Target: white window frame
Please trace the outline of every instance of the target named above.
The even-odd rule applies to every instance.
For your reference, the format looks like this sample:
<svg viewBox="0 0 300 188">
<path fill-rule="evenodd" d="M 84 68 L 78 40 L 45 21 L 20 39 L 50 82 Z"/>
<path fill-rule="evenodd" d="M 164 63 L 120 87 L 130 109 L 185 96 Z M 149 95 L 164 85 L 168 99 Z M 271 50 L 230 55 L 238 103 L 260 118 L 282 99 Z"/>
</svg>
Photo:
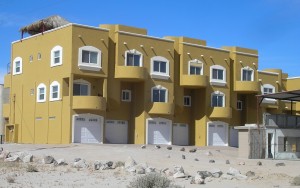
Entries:
<svg viewBox="0 0 300 188">
<path fill-rule="evenodd" d="M 197 67 L 201 67 L 200 75 L 203 75 L 203 62 L 197 59 L 193 59 L 195 60 L 190 60 L 188 63 L 188 74 L 191 75 L 199 75 L 197 74 L 191 74 L 191 70 L 190 72 L 192 64 L 198 64 Z"/>
<path fill-rule="evenodd" d="M 276 92 L 275 88 L 276 89 L 273 85 L 269 84 L 265 84 L 261 86 L 261 94 L 263 94 L 264 96 L 265 92 L 264 94 L 264 88 L 272 89 L 272 93 L 275 93 Z M 262 103 L 266 103 L 273 104 L 277 102 L 277 100 L 275 99 L 268 98 L 264 98 L 262 102 Z M 265 94 L 270 94 L 272 94 L 268 92 L 268 93 Z"/>
<path fill-rule="evenodd" d="M 133 50 L 129 50 L 125 51 L 125 53 L 124 66 L 135 66 L 133 65 L 127 65 L 127 55 L 130 54 L 139 55 L 140 57 L 139 63 L 139 67 L 143 67 L 143 54 L 135 49 L 131 49 Z"/>
<path fill-rule="evenodd" d="M 210 84 L 212 85 L 225 86 L 226 84 L 226 70 L 223 66 L 219 65 L 212 65 L 210 68 Z M 221 79 L 214 79 L 213 76 L 213 69 L 222 70 L 223 72 L 223 77 L 222 81 Z"/>
<path fill-rule="evenodd" d="M 121 100 L 124 102 L 131 102 L 131 90 L 122 90 L 121 95 Z M 128 94 L 128 99 L 124 98 L 123 99 L 123 94 L 126 93 Z"/>
<path fill-rule="evenodd" d="M 237 100 L 237 110 L 240 111 L 243 109 L 243 101 L 239 100 Z"/>
<path fill-rule="evenodd" d="M 81 79 L 78 79 L 73 81 L 73 86 L 74 84 L 78 84 L 87 85 L 88 87 L 87 97 L 88 96 L 92 95 L 91 94 L 91 83 L 85 80 Z M 81 95 L 75 95 L 78 96 L 83 96 Z M 73 95 L 74 97 L 74 92 Z"/>
<path fill-rule="evenodd" d="M 150 61 L 151 63 L 151 73 L 150 71 L 151 78 L 162 79 L 166 80 L 170 78 L 169 67 L 169 60 L 164 57 L 160 56 L 156 56 L 152 57 Z M 156 72 L 154 70 L 154 62 L 157 61 L 166 62 L 166 73 Z"/>
<path fill-rule="evenodd" d="M 191 100 L 191 96 L 186 95 L 186 96 L 183 97 L 184 102 L 183 100 L 184 106 L 189 107 L 191 106 L 192 101 Z M 189 101 L 189 104 L 185 104 L 186 99 L 185 101 L 186 97 Z"/>
<path fill-rule="evenodd" d="M 78 53 L 78 65 L 79 69 L 83 70 L 96 71 L 100 71 L 102 67 L 102 63 L 101 62 L 102 58 L 102 54 L 101 50 L 95 47 L 91 46 L 83 46 L 79 48 Z M 98 54 L 97 58 L 97 62 L 96 64 L 90 63 L 82 62 L 82 51 L 86 51 L 99 53 Z"/>
<path fill-rule="evenodd" d="M 50 85 L 50 89 L 49 100 L 52 101 L 56 101 L 60 100 L 60 86 L 59 82 L 55 81 L 53 81 Z M 53 87 L 56 86 L 57 86 L 57 97 L 55 98 L 53 98 Z"/>
<path fill-rule="evenodd" d="M 22 74 L 22 58 L 20 57 L 16 57 L 13 62 L 13 75 L 17 75 Z M 20 71 L 17 72 L 16 69 L 17 68 L 16 65 L 17 61 L 18 62 L 21 64 L 19 65 Z"/>
<path fill-rule="evenodd" d="M 44 83 L 40 83 L 37 87 L 37 93 L 36 91 L 37 95 L 37 102 L 42 103 L 40 102 L 45 102 L 47 97 L 47 88 L 45 84 Z M 40 89 L 43 88 L 44 88 L 44 99 L 40 99 L 40 94 L 41 96 Z"/>
<path fill-rule="evenodd" d="M 214 91 L 216 92 L 211 93 L 211 107 L 225 107 L 225 103 L 226 105 L 225 100 L 225 94 L 224 93 L 219 91 Z M 213 96 L 216 96 L 214 95 L 221 96 L 223 97 L 222 106 L 213 106 Z"/>
<path fill-rule="evenodd" d="M 51 51 L 51 61 L 50 66 L 53 67 L 62 65 L 63 61 L 63 48 L 61 46 L 57 45 L 58 46 L 53 47 Z M 55 59 L 54 55 L 56 51 L 59 51 L 60 53 L 60 57 L 59 55 L 60 61 L 57 63 L 55 63 Z"/>
<path fill-rule="evenodd" d="M 162 86 L 158 85 L 151 88 L 151 102 L 154 102 L 153 97 L 153 90 L 157 89 L 160 90 L 165 90 L 166 91 L 165 94 L 165 102 L 161 102 L 164 103 L 168 103 L 168 89 Z"/>
<path fill-rule="evenodd" d="M 241 68 L 241 81 L 254 81 L 254 69 L 252 69 L 252 68 L 248 66 L 246 67 Z M 251 76 L 251 80 L 243 80 L 243 70 L 251 71 L 252 72 Z"/>
</svg>

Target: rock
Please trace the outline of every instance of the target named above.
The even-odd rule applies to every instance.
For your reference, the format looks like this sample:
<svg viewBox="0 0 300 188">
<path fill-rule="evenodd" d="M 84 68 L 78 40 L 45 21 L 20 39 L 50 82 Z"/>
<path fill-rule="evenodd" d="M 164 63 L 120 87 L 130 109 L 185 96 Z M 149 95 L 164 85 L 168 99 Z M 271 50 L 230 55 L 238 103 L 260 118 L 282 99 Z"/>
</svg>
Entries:
<svg viewBox="0 0 300 188">
<path fill-rule="evenodd" d="M 170 158 L 170 155 L 165 156 L 168 158 Z"/>
<path fill-rule="evenodd" d="M 0 159 L 5 159 L 9 157 L 10 156 L 10 152 L 6 150 L 4 151 L 2 151 L 0 155 Z"/>
<path fill-rule="evenodd" d="M 68 165 L 68 163 L 66 163 L 65 159 L 59 159 L 55 161 L 54 160 L 54 165 L 57 166 L 61 166 Z"/>
<path fill-rule="evenodd" d="M 0 147 L 0 155 L 2 153 L 3 149 L 4 148 Z"/>
<path fill-rule="evenodd" d="M 187 176 L 182 172 L 176 172 L 173 176 L 173 178 L 184 178 Z"/>
<path fill-rule="evenodd" d="M 228 175 L 237 176 L 235 175 L 240 174 L 240 171 L 234 168 L 230 167 L 230 168 L 227 173 Z"/>
<path fill-rule="evenodd" d="M 147 167 L 145 170 L 146 173 L 151 173 L 156 171 L 156 169 L 152 167 Z"/>
<path fill-rule="evenodd" d="M 245 165 L 245 162 L 239 162 L 239 165 Z"/>
<path fill-rule="evenodd" d="M 255 176 L 255 172 L 252 171 L 248 171 L 246 174 L 247 177 L 254 177 Z"/>
<path fill-rule="evenodd" d="M 226 160 L 226 164 L 230 164 L 230 161 L 228 160 Z"/>
<path fill-rule="evenodd" d="M 7 158 L 3 161 L 8 162 L 18 162 L 22 160 L 18 157 L 20 156 L 15 155 L 14 156 Z"/>
<path fill-rule="evenodd" d="M 194 181 L 194 184 L 204 184 L 205 180 L 198 174 L 196 174 L 194 178 L 191 180 Z"/>
<path fill-rule="evenodd" d="M 182 154 L 182 159 L 186 159 L 184 154 L 183 156 Z"/>
<path fill-rule="evenodd" d="M 219 169 L 214 169 L 210 171 L 210 172 L 214 178 L 218 178 L 222 176 L 223 172 Z"/>
<path fill-rule="evenodd" d="M 183 147 L 179 150 L 181 151 L 185 151 L 185 148 Z"/>
<path fill-rule="evenodd" d="M 77 162 L 81 160 L 81 158 L 76 158 L 75 157 L 74 162 Z"/>
<path fill-rule="evenodd" d="M 46 164 L 51 164 L 56 160 L 51 156 L 45 156 L 43 159 L 43 163 Z"/>
<path fill-rule="evenodd" d="M 160 171 L 164 173 L 168 170 L 169 170 L 169 168 L 165 168 Z"/>
<path fill-rule="evenodd" d="M 87 162 L 83 159 L 81 160 L 80 160 L 76 162 L 74 162 L 72 166 L 75 168 L 88 168 L 89 166 Z"/>
<path fill-rule="evenodd" d="M 199 159 L 197 158 L 194 159 L 195 161 L 199 161 Z"/>
<path fill-rule="evenodd" d="M 94 169 L 97 170 L 104 170 L 113 169 L 113 162 L 111 161 L 100 161 L 96 160 L 94 163 Z"/>
<path fill-rule="evenodd" d="M 142 145 L 141 148 L 144 149 L 146 148 L 146 145 Z"/>
<path fill-rule="evenodd" d="M 162 147 L 159 145 L 155 145 L 156 150 L 157 149 L 160 149 Z"/>
<path fill-rule="evenodd" d="M 247 178 L 247 176 L 240 174 L 236 174 L 234 177 L 235 179 L 240 180 L 246 180 Z"/>
<path fill-rule="evenodd" d="M 208 152 L 205 152 L 205 155 L 209 156 L 213 156 L 213 155 L 210 151 L 206 151 Z"/>
<path fill-rule="evenodd" d="M 210 172 L 206 171 L 197 171 L 197 174 L 201 176 L 202 179 L 204 179 L 208 177 L 211 177 L 212 175 Z"/>
<path fill-rule="evenodd" d="M 166 175 L 167 176 L 173 176 L 174 175 L 173 171 L 172 173 L 169 169 L 164 172 Z"/>
<path fill-rule="evenodd" d="M 101 162 L 97 160 L 94 162 L 94 170 L 99 170 L 101 166 Z"/>
<path fill-rule="evenodd" d="M 172 150 L 172 146 L 168 146 L 167 148 L 168 150 Z"/>
<path fill-rule="evenodd" d="M 134 166 L 128 168 L 126 168 L 126 171 L 133 173 L 137 172 L 136 171 L 136 167 Z"/>
<path fill-rule="evenodd" d="M 29 154 L 25 156 L 24 155 L 23 159 L 21 159 L 23 163 L 28 163 L 33 162 L 33 155 L 31 154 Z"/>
<path fill-rule="evenodd" d="M 134 168 L 136 168 L 136 173 L 139 174 L 145 174 L 145 169 L 142 165 L 138 165 Z"/>
<path fill-rule="evenodd" d="M 215 163 L 215 160 L 209 160 L 209 163 Z"/>
<path fill-rule="evenodd" d="M 174 173 L 180 172 L 184 173 L 184 170 L 182 166 L 175 166 L 174 169 Z"/>
<path fill-rule="evenodd" d="M 221 178 L 225 180 L 232 180 L 233 178 L 233 176 L 232 175 L 224 174 L 224 176 L 223 174 Z"/>
<path fill-rule="evenodd" d="M 260 161 L 258 161 L 257 164 L 258 166 L 262 166 L 262 162 Z"/>
<path fill-rule="evenodd" d="M 282 163 L 276 163 L 277 168 L 278 167 L 281 166 L 285 166 L 285 163 L 281 162 Z"/>
<path fill-rule="evenodd" d="M 138 164 L 136 162 L 132 157 L 128 157 L 128 158 L 125 162 L 125 169 L 130 168 Z"/>
<path fill-rule="evenodd" d="M 195 147 L 194 149 L 190 149 L 189 152 L 191 153 L 195 153 L 197 150 Z"/>
</svg>

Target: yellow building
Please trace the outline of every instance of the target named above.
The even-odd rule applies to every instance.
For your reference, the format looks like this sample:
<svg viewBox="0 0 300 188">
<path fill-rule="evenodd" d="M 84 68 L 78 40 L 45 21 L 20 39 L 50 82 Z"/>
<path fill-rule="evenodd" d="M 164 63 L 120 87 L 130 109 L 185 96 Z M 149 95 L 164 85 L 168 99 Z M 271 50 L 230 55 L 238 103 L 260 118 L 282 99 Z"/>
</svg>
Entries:
<svg viewBox="0 0 300 188">
<path fill-rule="evenodd" d="M 99 28 L 70 23 L 41 32 L 12 43 L 10 73 L 5 76 L 4 87 L 10 91 L 10 103 L 4 104 L 3 114 L 6 119 L 6 141 L 21 143 L 119 143 L 152 144 L 195 145 L 199 146 L 212 145 L 237 146 L 237 132 L 232 127 L 257 123 L 257 102 L 256 95 L 300 88 L 299 78 L 290 78 L 280 70 L 274 69 L 258 71 L 258 51 L 237 47 L 229 47 L 215 48 L 207 46 L 206 41 L 184 37 L 169 37 L 160 38 L 147 35 L 148 30 L 120 25 L 100 25 Z M 263 101 L 263 108 L 259 113 L 260 123 L 263 112 L 285 112 L 291 109 L 290 104 L 280 103 L 276 101 Z M 300 110 L 295 103 L 294 111 Z"/>
</svg>

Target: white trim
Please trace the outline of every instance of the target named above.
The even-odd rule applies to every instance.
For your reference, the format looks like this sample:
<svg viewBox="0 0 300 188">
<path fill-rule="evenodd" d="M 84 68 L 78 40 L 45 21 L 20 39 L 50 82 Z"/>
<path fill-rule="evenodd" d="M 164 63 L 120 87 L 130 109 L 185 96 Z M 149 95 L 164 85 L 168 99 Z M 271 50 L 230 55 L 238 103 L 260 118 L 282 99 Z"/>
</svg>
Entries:
<svg viewBox="0 0 300 188">
<path fill-rule="evenodd" d="M 83 46 L 78 49 L 78 65 L 79 69 L 83 70 L 98 71 L 102 68 L 102 62 L 101 64 L 102 56 L 102 52 L 98 48 L 91 46 Z M 98 54 L 97 57 L 97 64 L 89 63 L 82 62 L 82 52 L 83 50 L 91 52 L 96 52 Z"/>
<path fill-rule="evenodd" d="M 221 51 L 230 53 L 229 52 L 231 51 L 227 50 L 218 48 L 206 46 L 202 45 L 196 44 L 185 42 L 181 42 L 181 44 L 185 44 L 186 45 L 198 47 L 210 49 Z"/>
<path fill-rule="evenodd" d="M 36 98 L 37 96 L 37 102 L 42 103 L 40 102 L 45 102 L 47 97 L 47 89 L 45 84 L 44 83 L 40 83 L 37 87 Z M 44 99 L 41 100 L 40 97 L 40 93 L 41 95 L 40 90 L 42 88 L 44 88 Z"/>
<path fill-rule="evenodd" d="M 131 102 L 131 90 L 122 90 L 121 93 L 121 101 L 126 102 Z M 123 93 L 128 93 L 129 99 L 124 99 L 123 97 Z"/>
<path fill-rule="evenodd" d="M 271 72 L 267 71 L 263 71 L 259 70 L 256 72 L 264 74 L 276 75 L 279 75 L 279 73 Z"/>
<path fill-rule="evenodd" d="M 191 107 L 192 101 L 191 100 L 191 96 L 187 95 L 186 94 L 183 98 L 184 102 L 183 100 L 184 103 L 184 106 L 189 107 Z M 189 104 L 186 105 L 185 102 L 185 98 L 188 98 L 189 100 Z"/>
<path fill-rule="evenodd" d="M 256 54 L 246 53 L 244 52 L 232 51 L 234 53 L 244 55 L 251 56 L 258 57 L 260 56 Z"/>
<path fill-rule="evenodd" d="M 221 96 L 223 97 L 222 104 L 221 108 L 222 107 L 225 107 L 226 105 L 225 98 L 225 94 L 223 92 L 219 91 L 215 91 L 211 93 L 211 107 L 221 107 L 219 106 L 213 106 L 213 97 L 214 95 Z"/>
<path fill-rule="evenodd" d="M 165 97 L 166 101 L 163 103 L 168 103 L 168 89 L 160 85 L 158 85 L 151 88 L 151 102 L 155 102 L 153 100 L 153 91 L 154 89 L 165 90 L 166 92 L 165 93 Z"/>
<path fill-rule="evenodd" d="M 170 145 L 172 144 L 173 131 L 172 130 L 173 126 L 172 124 L 172 120 L 171 120 L 164 118 L 158 117 L 156 118 L 147 118 L 146 121 L 146 144 L 148 144 L 149 143 L 148 138 L 149 140 L 148 135 L 148 123 L 149 119 L 151 121 L 161 122 L 163 121 L 168 123 L 169 125 L 170 123 L 170 139 L 169 137 L 170 142 L 167 144 Z"/>
<path fill-rule="evenodd" d="M 203 68 L 204 70 L 203 64 L 204 66 L 203 62 L 197 59 L 192 60 L 188 61 L 188 75 L 191 75 L 190 72 L 191 63 L 195 63 L 200 65 L 198 67 L 202 66 L 201 67 L 200 75 L 203 75 Z"/>
<path fill-rule="evenodd" d="M 225 134 L 226 137 L 225 146 L 228 146 L 228 124 L 224 122 L 220 121 L 211 121 L 207 122 L 207 129 L 206 133 L 207 139 L 206 138 L 207 142 L 206 146 L 207 145 L 208 147 L 209 142 L 209 126 L 210 124 L 217 125 L 221 125 L 225 126 L 226 131 Z"/>
<path fill-rule="evenodd" d="M 224 66 L 218 65 L 214 65 L 210 66 L 210 84 L 212 85 L 225 86 L 226 84 L 226 68 L 222 67 Z M 222 81 L 221 79 L 213 79 L 213 69 L 222 70 L 223 70 L 223 77 Z"/>
<path fill-rule="evenodd" d="M 128 53 L 136 55 L 139 55 L 140 56 L 139 67 L 143 67 L 143 54 L 137 50 L 135 49 L 131 49 L 133 50 L 129 50 L 125 51 L 125 53 L 124 66 L 130 66 L 128 65 L 127 64 L 127 55 Z"/>
<path fill-rule="evenodd" d="M 80 84 L 89 86 L 88 87 L 88 92 L 87 96 L 90 96 L 91 92 L 91 83 L 83 79 L 78 79 L 73 81 L 73 85 L 76 84 Z M 73 95 L 74 97 L 74 92 Z M 73 87 L 74 89 L 74 86 Z"/>
<path fill-rule="evenodd" d="M 13 75 L 17 75 L 22 74 L 22 66 L 23 62 L 22 64 L 22 58 L 20 57 L 16 57 L 13 61 Z M 15 65 L 17 61 L 18 63 L 19 61 L 20 65 L 19 68 L 20 66 L 20 71 L 18 72 L 16 72 L 16 65 Z"/>
<path fill-rule="evenodd" d="M 241 81 L 247 81 L 249 80 L 243 80 L 243 70 L 252 71 L 251 80 L 250 81 L 254 81 L 254 69 L 250 68 L 252 67 L 247 66 L 242 68 L 241 69 Z"/>
<path fill-rule="evenodd" d="M 116 31 L 116 33 L 119 33 L 128 35 L 137 36 L 141 37 L 154 39 L 159 40 L 170 42 L 174 42 L 174 40 L 162 38 L 152 36 L 141 34 L 133 33 L 125 31 Z"/>
<path fill-rule="evenodd" d="M 63 48 L 60 46 L 58 45 L 54 47 L 51 49 L 51 55 L 50 55 L 51 57 L 50 66 L 53 67 L 62 65 L 63 61 Z M 55 63 L 55 62 L 54 52 L 58 51 L 59 51 L 59 60 L 61 60 L 57 63 Z"/>
<path fill-rule="evenodd" d="M 287 80 L 289 80 L 292 79 L 290 80 L 295 79 L 300 79 L 299 75 L 298 77 L 289 77 L 285 79 Z"/>
<path fill-rule="evenodd" d="M 50 85 L 49 102 L 50 101 L 57 101 L 61 99 L 60 96 L 60 83 L 56 81 L 53 81 Z M 57 86 L 58 87 L 57 94 L 57 98 L 53 98 L 53 86 Z"/>
<path fill-rule="evenodd" d="M 169 60 L 164 57 L 160 56 L 155 56 L 151 58 L 150 63 L 151 61 L 150 66 L 151 70 L 150 72 L 151 78 L 164 79 L 166 80 L 170 78 L 169 65 L 170 67 L 169 62 Z M 154 72 L 154 61 L 166 62 L 166 73 L 156 72 Z"/>
<path fill-rule="evenodd" d="M 261 86 L 261 94 L 264 94 L 264 88 L 272 89 L 272 93 L 273 93 L 277 92 L 274 90 L 276 89 L 273 85 L 269 84 L 265 84 Z M 275 104 L 277 101 L 276 99 L 266 98 L 264 98 L 262 102 L 263 103 L 271 104 Z"/>
</svg>

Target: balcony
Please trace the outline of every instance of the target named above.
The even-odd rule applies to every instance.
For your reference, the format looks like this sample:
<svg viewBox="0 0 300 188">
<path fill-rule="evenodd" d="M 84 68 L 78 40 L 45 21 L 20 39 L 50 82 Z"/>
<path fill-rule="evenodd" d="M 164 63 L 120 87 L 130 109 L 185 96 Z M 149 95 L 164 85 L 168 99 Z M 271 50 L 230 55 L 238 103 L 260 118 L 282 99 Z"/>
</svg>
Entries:
<svg viewBox="0 0 300 188">
<path fill-rule="evenodd" d="M 3 112 L 3 117 L 5 118 L 9 117 L 10 113 L 10 104 L 3 104 L 3 110 L 2 114 Z"/>
<path fill-rule="evenodd" d="M 212 107 L 212 111 L 210 115 L 210 118 L 231 118 L 232 116 L 232 109 L 229 107 Z"/>
<path fill-rule="evenodd" d="M 274 109 L 278 109 L 279 105 L 277 104 L 279 104 L 277 100 L 275 99 L 268 98 L 264 98 L 261 103 L 260 106 L 265 108 Z"/>
<path fill-rule="evenodd" d="M 11 86 L 11 74 L 6 74 L 4 77 L 4 88 L 10 88 Z"/>
<path fill-rule="evenodd" d="M 207 85 L 207 76 L 201 75 L 181 75 L 180 84 L 181 86 L 186 87 L 193 88 L 197 88 L 206 87 Z"/>
<path fill-rule="evenodd" d="M 152 103 L 150 103 L 151 108 L 149 112 L 149 114 L 153 114 L 168 115 L 173 115 L 174 113 L 174 104 L 172 103 L 155 102 L 154 102 Z"/>
<path fill-rule="evenodd" d="M 135 82 L 144 81 L 146 77 L 146 72 L 144 67 L 130 66 L 116 66 L 115 71 L 115 78 L 121 79 L 123 80 Z"/>
<path fill-rule="evenodd" d="M 98 110 L 105 111 L 106 109 L 106 102 L 105 98 L 97 96 L 73 96 L 73 106 L 72 104 L 73 109 L 78 110 L 84 110 L 82 109 L 89 110 Z"/>
<path fill-rule="evenodd" d="M 258 93 L 260 91 L 259 82 L 255 81 L 236 81 L 235 84 L 235 90 L 236 92 L 245 93 Z"/>
</svg>

